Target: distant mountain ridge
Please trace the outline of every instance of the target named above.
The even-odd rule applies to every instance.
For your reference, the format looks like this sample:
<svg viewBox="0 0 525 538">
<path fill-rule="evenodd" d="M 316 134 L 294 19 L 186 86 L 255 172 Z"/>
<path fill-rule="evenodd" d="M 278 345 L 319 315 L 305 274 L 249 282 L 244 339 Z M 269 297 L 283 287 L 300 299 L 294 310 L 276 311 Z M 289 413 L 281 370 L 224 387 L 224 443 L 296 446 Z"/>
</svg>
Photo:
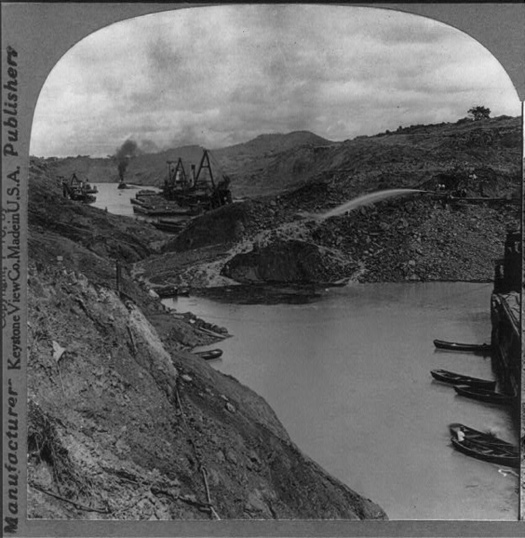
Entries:
<svg viewBox="0 0 525 538">
<path fill-rule="evenodd" d="M 276 133 L 262 134 L 247 142 L 224 148 L 224 150 L 232 150 L 238 148 L 255 148 L 259 151 L 263 149 L 271 150 L 288 149 L 298 146 L 307 145 L 315 145 L 332 144 L 335 143 L 323 138 L 309 131 L 295 131 L 288 133 Z"/>
<path fill-rule="evenodd" d="M 355 194 L 379 188 L 411 187 L 418 186 L 433 177 L 458 165 L 476 168 L 490 168 L 497 174 L 512 176 L 519 172 L 521 148 L 520 119 L 506 116 L 478 121 L 463 120 L 453 123 L 411 126 L 371 136 L 363 136 L 340 142 L 330 141 L 308 131 L 296 131 L 289 133 L 262 134 L 247 142 L 210 151 L 212 168 L 215 177 L 225 174 L 231 177 L 234 197 L 276 194 L 302 185 L 309 181 L 331 178 L 341 182 L 341 188 Z M 166 176 L 166 161 L 182 159 L 187 174 L 191 174 L 191 165 L 198 167 L 204 148 L 194 145 L 170 149 L 158 153 L 140 154 L 130 160 L 125 179 L 129 183 L 161 186 Z M 94 159 L 79 156 L 62 159 L 46 159 L 53 173 L 67 177 L 76 172 L 93 182 L 118 182 L 118 171 L 115 159 Z"/>
</svg>

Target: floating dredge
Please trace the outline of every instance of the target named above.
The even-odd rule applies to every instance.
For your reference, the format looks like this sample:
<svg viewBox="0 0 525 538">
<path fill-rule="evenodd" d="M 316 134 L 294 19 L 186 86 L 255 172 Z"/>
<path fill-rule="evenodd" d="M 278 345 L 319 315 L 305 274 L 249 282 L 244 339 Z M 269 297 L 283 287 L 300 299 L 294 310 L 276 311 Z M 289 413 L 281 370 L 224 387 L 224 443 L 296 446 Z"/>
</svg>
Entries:
<svg viewBox="0 0 525 538">
<path fill-rule="evenodd" d="M 139 191 L 131 201 L 134 212 L 145 216 L 159 218 L 153 224 L 156 228 L 166 232 L 179 233 L 187 222 L 188 218 L 209 210 L 218 208 L 232 202 L 232 197 L 230 189 L 230 178 L 223 173 L 220 180 L 216 181 L 213 174 L 210 161 L 210 154 L 208 150 L 204 150 L 198 169 L 193 164 L 191 175 L 187 176 L 181 157 L 176 161 L 167 161 L 167 175 L 161 191 L 157 192 L 149 190 Z"/>
<path fill-rule="evenodd" d="M 77 177 L 76 173 L 73 173 L 70 179 L 62 178 L 62 186 L 63 196 L 74 201 L 80 201 L 86 203 L 91 203 L 95 201 L 97 197 L 93 195 L 98 192 L 97 186 L 93 186 Z"/>
<path fill-rule="evenodd" d="M 229 188 L 230 182 L 230 178 L 223 173 L 221 181 L 216 182 L 214 178 L 210 162 L 209 151 L 205 149 L 197 171 L 195 174 L 195 165 L 192 165 L 192 173 L 190 177 L 187 177 L 181 157 L 175 164 L 175 161 L 167 161 L 168 169 L 167 177 L 164 184 L 162 193 L 164 198 L 170 201 L 174 201 L 182 207 L 197 208 L 204 211 L 217 208 L 232 202 L 232 196 Z M 204 170 L 208 170 L 209 182 L 203 177 Z"/>
</svg>

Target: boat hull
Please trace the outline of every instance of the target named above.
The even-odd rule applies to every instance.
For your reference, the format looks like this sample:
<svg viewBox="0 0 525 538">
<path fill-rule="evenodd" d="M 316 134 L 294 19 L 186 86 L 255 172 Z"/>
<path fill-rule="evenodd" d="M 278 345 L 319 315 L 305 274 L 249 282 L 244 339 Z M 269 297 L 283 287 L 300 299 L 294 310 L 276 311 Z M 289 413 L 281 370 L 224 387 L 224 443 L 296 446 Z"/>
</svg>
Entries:
<svg viewBox="0 0 525 538">
<path fill-rule="evenodd" d="M 449 425 L 449 431 L 454 438 L 461 440 L 460 437 L 465 439 L 470 442 L 499 448 L 517 452 L 519 450 L 513 444 L 488 433 L 482 432 L 469 427 L 460 423 L 453 423 Z"/>
<path fill-rule="evenodd" d="M 473 352 L 482 352 L 488 354 L 491 350 L 491 344 L 471 344 L 451 342 L 435 339 L 433 342 L 436 348 L 446 350 L 452 351 Z"/>
<path fill-rule="evenodd" d="M 195 353 L 195 354 L 207 361 L 219 359 L 222 355 L 223 351 L 219 349 L 214 349 L 212 350 L 196 352 Z"/>
<path fill-rule="evenodd" d="M 496 385 L 496 381 L 487 380 L 468 376 L 466 376 L 445 370 L 432 370 L 430 373 L 434 379 L 440 382 L 452 385 L 460 385 L 490 389 L 494 389 Z"/>
<path fill-rule="evenodd" d="M 459 395 L 480 401 L 487 403 L 491 403 L 501 405 L 508 405 L 512 404 L 514 400 L 513 396 L 500 393 L 493 391 L 473 387 L 459 386 L 454 386 L 454 388 Z"/>
<path fill-rule="evenodd" d="M 519 453 L 508 450 L 488 446 L 484 447 L 466 440 L 462 441 L 452 437 L 451 442 L 455 449 L 465 454 L 474 458 L 488 462 L 511 467 L 519 467 L 520 463 Z"/>
</svg>

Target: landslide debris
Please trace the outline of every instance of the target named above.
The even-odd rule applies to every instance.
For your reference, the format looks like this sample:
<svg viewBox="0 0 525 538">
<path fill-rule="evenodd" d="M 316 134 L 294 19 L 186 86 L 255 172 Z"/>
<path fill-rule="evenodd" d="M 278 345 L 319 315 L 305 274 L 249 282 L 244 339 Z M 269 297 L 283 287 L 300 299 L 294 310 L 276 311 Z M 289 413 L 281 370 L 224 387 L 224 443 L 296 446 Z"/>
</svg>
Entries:
<svg viewBox="0 0 525 538">
<path fill-rule="evenodd" d="M 234 243 L 217 243 L 212 234 L 207 237 L 198 219 L 176 238 L 167 242 L 162 254 L 137 263 L 134 268 L 145 280 L 159 285 L 164 282 L 194 288 L 252 282 L 282 283 L 333 282 L 348 279 L 364 282 L 442 281 L 492 281 L 494 274 L 494 265 L 503 250 L 507 230 L 519 226 L 519 206 L 514 203 L 487 202 L 478 204 L 470 204 L 460 199 L 422 195 L 382 201 L 370 206 L 364 206 L 342 215 L 319 221 L 297 218 L 299 207 L 315 214 L 330 209 L 343 202 L 323 183 L 321 187 L 313 184 L 311 190 L 303 187 L 298 195 L 259 200 L 250 204 L 238 204 L 233 220 L 241 217 L 244 231 L 241 239 Z M 214 211 L 206 215 L 207 226 L 213 230 L 216 225 Z M 193 234 L 201 248 L 189 250 L 185 247 Z M 324 205 L 318 195 L 320 189 L 327 194 Z M 222 211 L 221 222 L 229 211 L 226 206 Z"/>
<path fill-rule="evenodd" d="M 306 139 L 297 147 L 269 145 L 270 139 L 264 139 L 274 161 L 283 158 L 287 163 L 295 150 L 299 161 L 307 151 L 312 154 L 301 177 L 284 171 L 274 178 L 267 169 L 260 175 L 270 182 L 270 192 L 281 180 L 279 193 L 227 206 L 195 219 L 181 234 L 165 243 L 162 256 L 136 265 L 146 282 L 154 278 L 195 288 L 259 281 L 276 283 L 301 282 L 330 277 L 333 282 L 346 277 L 364 282 L 453 280 L 458 281 L 489 281 L 493 279 L 494 263 L 502 251 L 506 230 L 519 227 L 520 171 L 520 134 L 518 118 L 502 117 L 477 122 L 461 120 L 454 124 L 400 127 L 397 131 L 317 146 Z M 358 208 L 340 216 L 318 221 L 301 220 L 300 213 L 321 214 L 366 193 L 400 188 L 425 190 L 426 194 L 389 200 Z M 300 258 L 306 249 L 295 249 L 296 257 L 281 247 L 288 240 L 292 246 L 302 241 L 309 243 L 308 269 Z M 278 252 L 286 256 L 289 271 L 283 271 L 284 263 L 276 262 Z M 335 270 L 329 275 L 323 268 L 333 264 Z M 250 146 L 251 156 L 255 151 L 257 139 Z M 243 190 L 248 180 L 239 177 Z M 213 249 L 217 254 L 215 260 L 210 254 Z M 194 264 L 187 262 L 193 254 Z M 221 280 L 220 275 L 234 281 Z"/>
<path fill-rule="evenodd" d="M 141 225 L 51 195 L 49 171 L 41 167 L 39 176 L 33 173 L 29 185 L 30 199 L 28 289 L 28 514 L 30 519 L 110 519 L 114 520 L 235 519 L 386 519 L 384 511 L 329 475 L 299 451 L 265 400 L 239 382 L 214 370 L 209 364 L 191 353 L 192 347 L 217 341 L 221 330 L 189 314 L 169 311 L 139 283 L 132 279 L 125 263 L 149 255 L 158 235 Z M 117 289 L 114 270 L 117 259 L 125 269 Z M 89 240 L 91 232 L 104 238 L 97 243 Z M 119 249 L 120 240 L 129 243 L 129 249 Z"/>
<path fill-rule="evenodd" d="M 321 248 L 309 242 L 294 240 L 276 240 L 260 249 L 256 243 L 252 251 L 236 255 L 223 266 L 221 273 L 226 276 L 242 283 L 259 283 L 263 282 L 294 283 L 300 284 L 309 283 L 315 283 L 319 284 L 333 282 L 345 277 L 350 278 L 354 275 L 357 269 L 357 265 L 337 254 L 337 251 L 326 248 Z"/>
</svg>

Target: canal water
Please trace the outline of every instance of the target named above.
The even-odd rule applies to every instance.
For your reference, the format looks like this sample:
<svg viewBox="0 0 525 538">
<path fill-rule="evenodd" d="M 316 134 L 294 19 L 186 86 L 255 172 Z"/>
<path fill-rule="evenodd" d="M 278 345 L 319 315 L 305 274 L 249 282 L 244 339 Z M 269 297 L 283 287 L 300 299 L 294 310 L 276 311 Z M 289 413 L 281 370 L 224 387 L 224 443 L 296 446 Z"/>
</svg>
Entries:
<svg viewBox="0 0 525 538">
<path fill-rule="evenodd" d="M 227 327 L 234 336 L 220 343 L 224 358 L 211 364 L 222 372 L 232 375 L 264 397 L 275 411 L 297 445 L 329 472 L 361 494 L 378 502 L 392 519 L 516 520 L 518 512 L 517 478 L 508 468 L 476 460 L 455 451 L 450 445 L 448 423 L 460 422 L 480 430 L 489 430 L 517 444 L 508 409 L 463 398 L 451 388 L 433 381 L 429 370 L 441 368 L 481 378 L 492 378 L 490 359 L 473 354 L 451 353 L 435 350 L 432 341 L 436 338 L 456 341 L 481 343 L 490 341 L 490 284 L 443 283 L 353 285 L 325 290 L 315 299 L 304 304 L 240 304 L 231 300 L 214 300 L 194 297 L 167 299 L 164 303 L 180 312 L 190 311 L 213 323 Z"/>
<path fill-rule="evenodd" d="M 94 207 L 105 209 L 110 213 L 119 215 L 137 217 L 133 211 L 133 207 L 130 201 L 131 198 L 134 198 L 139 190 L 144 189 L 159 191 L 161 190 L 157 188 L 148 186 L 137 186 L 131 185 L 125 189 L 118 189 L 118 183 L 91 183 L 99 189 L 96 197 L 96 201 L 91 204 Z"/>
<path fill-rule="evenodd" d="M 224 352 L 223 358 L 211 364 L 220 371 L 232 375 L 264 397 L 275 411 L 298 446 L 333 475 L 361 494 L 379 503 L 392 519 L 516 520 L 518 512 L 517 478 L 508 468 L 476 460 L 454 451 L 449 442 L 448 423 L 461 422 L 480 430 L 489 430 L 517 444 L 508 409 L 461 398 L 453 389 L 432 380 L 429 370 L 441 368 L 478 377 L 492 378 L 490 360 L 476 355 L 440 352 L 434 349 L 432 342 L 435 338 L 467 342 L 488 342 L 490 338 L 489 308 L 492 285 L 457 283 L 358 284 L 325 290 L 307 303 L 298 294 L 280 302 L 281 297 L 248 302 L 231 293 L 219 300 L 190 297 L 164 300 L 165 304 L 181 312 L 190 311 L 213 323 L 227 327 L 233 337 L 219 343 Z M 96 183 L 99 192 L 94 206 L 118 215 L 135 216 L 130 200 L 141 187 L 118 190 L 116 183 Z"/>
</svg>

